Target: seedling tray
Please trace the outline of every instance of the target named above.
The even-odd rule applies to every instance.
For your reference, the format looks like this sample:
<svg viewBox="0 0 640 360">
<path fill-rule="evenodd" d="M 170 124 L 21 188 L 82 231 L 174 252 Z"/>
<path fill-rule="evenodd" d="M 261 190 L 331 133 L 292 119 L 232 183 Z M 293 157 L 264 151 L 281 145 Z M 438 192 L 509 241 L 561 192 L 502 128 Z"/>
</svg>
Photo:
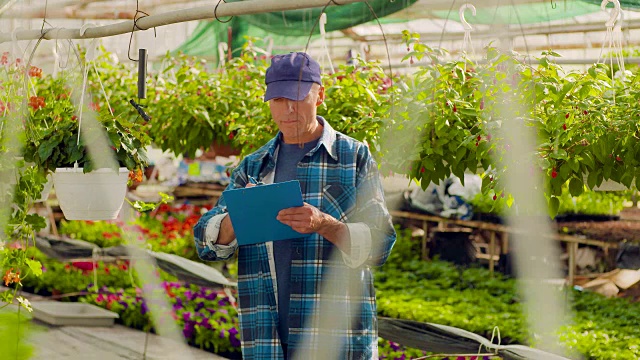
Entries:
<svg viewBox="0 0 640 360">
<path fill-rule="evenodd" d="M 51 325 L 62 326 L 95 326 L 99 327 L 112 326 L 115 319 L 119 317 L 118 314 L 101 308 L 94 305 L 83 303 L 68 303 L 52 301 L 32 302 L 33 312 L 33 318 L 42 321 Z"/>
</svg>

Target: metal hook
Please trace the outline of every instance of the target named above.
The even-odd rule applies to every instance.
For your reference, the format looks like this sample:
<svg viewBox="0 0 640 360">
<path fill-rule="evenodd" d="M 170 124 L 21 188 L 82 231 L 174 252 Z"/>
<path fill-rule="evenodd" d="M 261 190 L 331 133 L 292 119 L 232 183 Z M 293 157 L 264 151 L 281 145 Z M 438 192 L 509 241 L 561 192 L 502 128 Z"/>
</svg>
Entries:
<svg viewBox="0 0 640 360">
<path fill-rule="evenodd" d="M 327 22 L 327 17 L 326 13 L 323 12 L 321 15 L 319 21 L 319 25 L 320 33 L 323 37 L 326 33 L 325 26 Z"/>
<path fill-rule="evenodd" d="M 618 20 L 614 30 L 617 30 L 621 32 L 625 24 L 624 11 L 623 12 L 620 8 L 619 16 L 619 20 Z"/>
<path fill-rule="evenodd" d="M 603 0 L 601 4 L 601 8 L 604 12 L 605 11 L 608 4 L 610 2 L 614 3 L 614 9 L 613 9 L 609 18 L 605 23 L 605 24 L 608 28 L 614 26 L 616 21 L 618 17 L 621 12 L 621 6 L 619 0 Z"/>
<path fill-rule="evenodd" d="M 476 16 L 476 10 L 475 6 L 469 3 L 465 3 L 460 7 L 459 12 L 460 21 L 462 24 L 465 31 L 473 31 L 473 29 L 471 25 L 466 21 L 465 14 L 465 10 L 467 9 L 471 9 L 472 11 L 473 16 Z"/>
</svg>

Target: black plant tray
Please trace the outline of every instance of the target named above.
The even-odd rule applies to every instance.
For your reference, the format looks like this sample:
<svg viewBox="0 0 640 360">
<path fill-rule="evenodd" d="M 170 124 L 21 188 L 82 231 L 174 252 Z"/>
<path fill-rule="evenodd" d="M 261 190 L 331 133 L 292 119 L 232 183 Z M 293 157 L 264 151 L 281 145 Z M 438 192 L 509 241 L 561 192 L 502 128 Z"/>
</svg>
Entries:
<svg viewBox="0 0 640 360">
<path fill-rule="evenodd" d="M 561 214 L 556 216 L 555 219 L 558 222 L 597 222 L 612 221 L 616 221 L 620 220 L 620 216 L 616 215 L 595 215 L 575 213 L 576 214 Z"/>
</svg>

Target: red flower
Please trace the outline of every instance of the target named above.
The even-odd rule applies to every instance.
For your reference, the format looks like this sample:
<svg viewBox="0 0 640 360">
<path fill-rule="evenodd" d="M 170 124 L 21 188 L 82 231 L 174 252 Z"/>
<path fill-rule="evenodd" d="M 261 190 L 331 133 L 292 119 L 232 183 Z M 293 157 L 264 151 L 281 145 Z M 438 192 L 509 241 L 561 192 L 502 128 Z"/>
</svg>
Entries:
<svg viewBox="0 0 640 360">
<path fill-rule="evenodd" d="M 138 183 L 143 181 L 143 174 L 141 169 L 136 169 L 135 171 L 133 170 L 130 171 L 129 176 L 129 180 Z"/>
<path fill-rule="evenodd" d="M 555 168 L 554 168 L 551 173 L 551 177 L 554 178 L 556 178 L 558 174 Z"/>
<path fill-rule="evenodd" d="M 567 125 L 565 124 L 563 124 L 562 128 L 563 126 L 563 130 L 567 130 Z"/>
<path fill-rule="evenodd" d="M 72 266 L 78 269 L 85 271 L 91 271 L 93 270 L 95 265 L 94 264 L 93 262 L 85 261 L 75 261 L 77 262 L 72 262 Z"/>
<path fill-rule="evenodd" d="M 100 110 L 100 105 L 97 103 L 92 102 L 90 103 L 89 104 L 89 108 L 97 112 L 101 111 Z"/>
<path fill-rule="evenodd" d="M 7 65 L 9 61 L 8 62 L 8 57 L 9 53 L 8 52 L 4 52 L 0 60 L 0 64 L 3 65 Z"/>
<path fill-rule="evenodd" d="M 14 272 L 12 267 L 11 269 L 7 270 L 3 278 L 5 285 L 6 286 L 7 286 L 13 283 L 19 283 L 20 281 L 20 271 Z"/>
<path fill-rule="evenodd" d="M 32 96 L 31 96 L 29 100 L 29 104 L 28 105 L 35 111 L 45 107 L 46 105 L 45 100 L 44 102 L 44 97 Z"/>
<path fill-rule="evenodd" d="M 42 76 L 42 69 L 39 68 L 35 66 L 31 66 L 31 67 L 28 72 L 28 74 L 30 77 L 34 77 L 41 78 Z"/>
</svg>

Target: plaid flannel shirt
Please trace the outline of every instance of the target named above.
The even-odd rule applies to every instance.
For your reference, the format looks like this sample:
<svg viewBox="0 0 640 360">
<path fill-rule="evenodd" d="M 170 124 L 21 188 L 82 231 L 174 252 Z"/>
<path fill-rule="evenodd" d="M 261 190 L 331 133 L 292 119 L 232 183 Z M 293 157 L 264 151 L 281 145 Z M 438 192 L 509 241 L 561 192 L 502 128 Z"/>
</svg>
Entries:
<svg viewBox="0 0 640 360">
<path fill-rule="evenodd" d="M 317 146 L 306 155 L 298 165 L 297 178 L 300 182 L 304 201 L 345 223 L 362 223 L 370 230 L 372 246 L 364 264 L 355 268 L 350 268 L 340 256 L 331 256 L 338 248 L 316 233 L 293 240 L 290 288 L 291 294 L 289 322 L 290 330 L 288 343 L 289 351 L 315 353 L 322 344 L 318 334 L 336 337 L 339 359 L 377 359 L 377 325 L 375 296 L 370 266 L 380 266 L 385 262 L 396 239 L 396 235 L 386 206 L 377 166 L 368 149 L 364 144 L 332 129 L 324 119 L 317 118 L 325 126 Z M 270 265 L 273 259 L 266 243 L 239 247 L 238 256 L 238 292 L 243 359 L 283 359 L 282 349 L 277 331 L 278 320 L 275 273 Z M 244 158 L 232 174 L 228 189 L 245 187 L 250 175 L 261 180 L 274 171 L 279 135 L 252 154 Z M 224 197 L 220 197 L 216 206 L 202 217 L 194 228 L 195 242 L 199 256 L 204 260 L 225 260 L 216 254 L 215 245 L 205 239 L 207 226 L 212 217 L 226 213 Z M 323 303 L 331 306 L 331 314 L 343 322 L 344 328 L 318 329 L 319 310 Z M 341 278 L 339 285 L 330 289 L 321 287 L 332 278 Z"/>
</svg>

